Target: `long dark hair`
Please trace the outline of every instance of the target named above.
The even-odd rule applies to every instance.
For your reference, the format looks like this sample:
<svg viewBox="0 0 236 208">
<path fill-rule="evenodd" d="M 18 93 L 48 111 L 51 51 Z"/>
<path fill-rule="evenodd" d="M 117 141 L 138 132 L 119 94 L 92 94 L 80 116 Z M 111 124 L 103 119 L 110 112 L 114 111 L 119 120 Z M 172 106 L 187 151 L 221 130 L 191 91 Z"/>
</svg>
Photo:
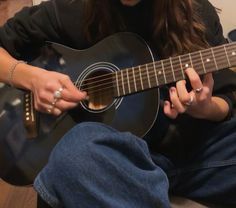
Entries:
<svg viewBox="0 0 236 208">
<path fill-rule="evenodd" d="M 199 11 L 199 6 L 196 0 L 152 0 L 152 5 L 153 11 L 149 11 L 152 15 L 152 42 L 160 55 L 163 57 L 167 57 L 172 55 L 181 54 L 201 49 L 207 46 L 207 43 L 205 39 L 205 28 L 203 22 L 200 18 Z M 116 0 L 84 0 L 85 6 L 84 33 L 87 40 L 91 42 L 95 42 L 105 37 L 118 31 L 122 31 L 123 26 L 120 18 L 115 11 L 114 2 Z"/>
</svg>

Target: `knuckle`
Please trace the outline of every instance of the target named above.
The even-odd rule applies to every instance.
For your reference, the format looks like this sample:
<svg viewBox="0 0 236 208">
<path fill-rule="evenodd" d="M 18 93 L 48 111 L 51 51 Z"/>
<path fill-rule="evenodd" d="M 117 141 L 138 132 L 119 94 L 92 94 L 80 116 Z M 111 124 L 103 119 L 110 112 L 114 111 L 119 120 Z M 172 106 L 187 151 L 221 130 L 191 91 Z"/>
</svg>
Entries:
<svg viewBox="0 0 236 208">
<path fill-rule="evenodd" d="M 38 94 L 39 99 L 41 100 L 45 100 L 46 99 L 46 95 L 45 91 L 40 91 Z"/>
<path fill-rule="evenodd" d="M 53 87 L 53 83 L 51 82 L 46 82 L 45 84 L 45 88 L 48 89 L 52 89 Z"/>
<path fill-rule="evenodd" d="M 70 81 L 70 77 L 67 75 L 63 75 L 61 79 L 63 81 Z"/>
</svg>

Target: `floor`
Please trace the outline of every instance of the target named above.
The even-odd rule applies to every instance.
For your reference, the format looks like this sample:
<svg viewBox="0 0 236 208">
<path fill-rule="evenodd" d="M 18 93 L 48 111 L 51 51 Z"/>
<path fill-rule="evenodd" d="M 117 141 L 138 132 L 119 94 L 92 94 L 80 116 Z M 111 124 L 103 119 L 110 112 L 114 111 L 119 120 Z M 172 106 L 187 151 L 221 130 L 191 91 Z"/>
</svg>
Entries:
<svg viewBox="0 0 236 208">
<path fill-rule="evenodd" d="M 0 188 L 1 192 L 0 197 L 0 208 L 36 208 L 36 194 L 33 188 L 31 187 L 16 187 L 8 184 L 1 180 L 0 181 Z"/>
</svg>

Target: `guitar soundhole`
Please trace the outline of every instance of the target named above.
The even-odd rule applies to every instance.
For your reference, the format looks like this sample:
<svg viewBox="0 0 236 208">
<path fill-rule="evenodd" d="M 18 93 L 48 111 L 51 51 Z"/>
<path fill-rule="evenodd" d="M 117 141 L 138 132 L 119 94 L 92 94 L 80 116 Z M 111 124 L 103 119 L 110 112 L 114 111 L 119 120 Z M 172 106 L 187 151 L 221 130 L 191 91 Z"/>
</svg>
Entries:
<svg viewBox="0 0 236 208">
<path fill-rule="evenodd" d="M 94 111 L 99 112 L 104 110 L 111 106 L 114 100 L 113 95 L 113 81 L 112 74 L 110 71 L 104 70 L 98 70 L 90 73 L 86 76 L 82 82 L 82 84 L 80 87 L 80 89 L 87 92 L 88 98 L 82 102 L 83 107 L 91 111 Z"/>
</svg>

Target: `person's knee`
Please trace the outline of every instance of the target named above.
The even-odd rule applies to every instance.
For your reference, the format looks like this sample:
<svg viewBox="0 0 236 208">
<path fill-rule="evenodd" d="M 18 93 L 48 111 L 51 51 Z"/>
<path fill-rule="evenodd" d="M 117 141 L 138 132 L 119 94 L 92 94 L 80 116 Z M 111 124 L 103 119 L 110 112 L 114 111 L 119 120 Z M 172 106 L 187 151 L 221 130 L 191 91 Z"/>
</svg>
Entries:
<svg viewBox="0 0 236 208">
<path fill-rule="evenodd" d="M 86 122 L 77 125 L 66 134 L 56 146 L 51 154 L 49 162 L 53 168 L 56 168 L 58 172 L 61 169 L 65 170 L 65 167 L 68 171 L 72 168 L 74 171 L 78 166 L 78 171 L 90 169 L 89 167 L 96 166 L 102 166 L 105 162 L 114 161 L 118 162 L 124 160 L 124 161 L 128 158 L 133 158 L 138 157 L 142 162 L 144 157 L 149 161 L 149 152 L 146 143 L 141 139 L 127 132 L 120 132 L 108 126 L 98 123 Z M 104 161 L 100 164 L 99 161 Z"/>
<path fill-rule="evenodd" d="M 64 135 L 58 143 L 54 148 L 51 154 L 50 159 L 50 160 L 59 161 L 60 163 L 65 162 L 66 164 L 68 160 L 78 159 L 86 156 L 86 154 L 85 154 L 90 146 L 95 143 L 99 140 L 102 140 L 106 135 L 111 134 L 115 132 L 115 130 L 111 128 L 110 127 L 100 123 L 90 122 L 84 122 L 77 125 Z"/>
</svg>

